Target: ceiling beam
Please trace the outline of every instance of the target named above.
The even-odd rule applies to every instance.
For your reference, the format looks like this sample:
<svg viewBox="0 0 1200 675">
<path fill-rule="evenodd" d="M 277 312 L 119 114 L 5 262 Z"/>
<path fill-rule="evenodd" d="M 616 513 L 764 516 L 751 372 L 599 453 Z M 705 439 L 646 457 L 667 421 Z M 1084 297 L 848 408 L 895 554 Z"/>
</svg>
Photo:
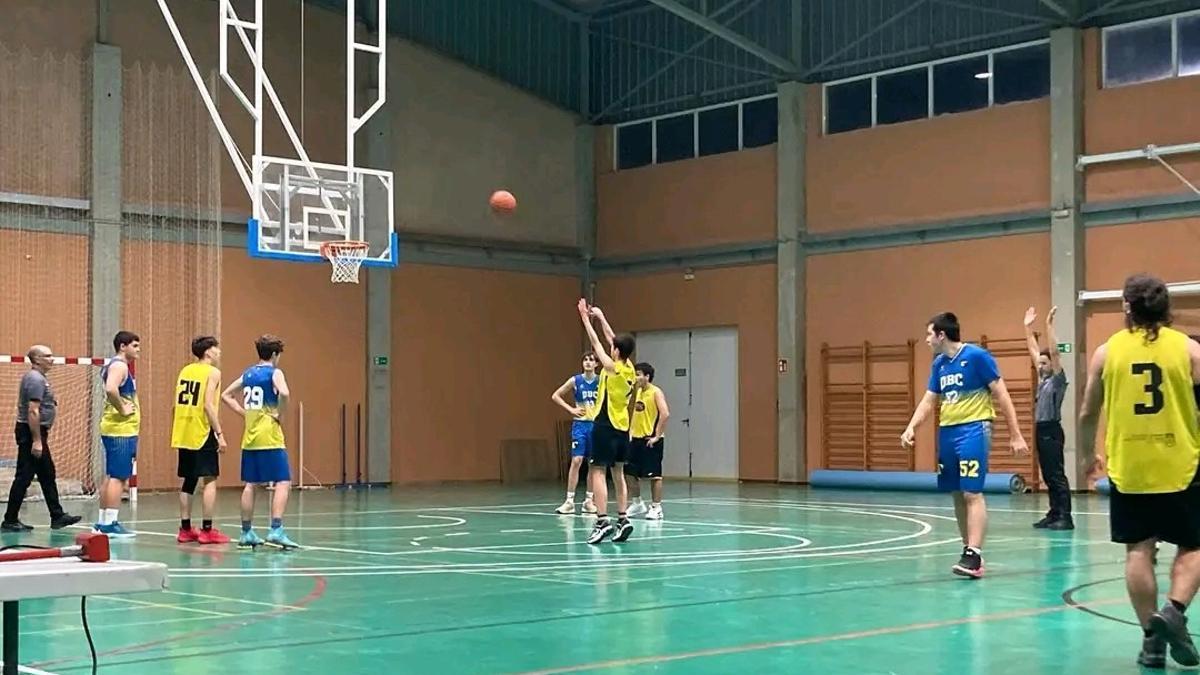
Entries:
<svg viewBox="0 0 1200 675">
<path fill-rule="evenodd" d="M 1067 9 L 1054 0 L 1039 0 L 1040 3 L 1064 18 L 1070 18 L 1071 14 Z"/>
<path fill-rule="evenodd" d="M 797 67 L 788 59 L 773 52 L 706 16 L 687 8 L 675 0 L 648 0 L 653 4 L 693 24 L 757 57 L 788 74 L 793 74 L 797 72 Z"/>
</svg>

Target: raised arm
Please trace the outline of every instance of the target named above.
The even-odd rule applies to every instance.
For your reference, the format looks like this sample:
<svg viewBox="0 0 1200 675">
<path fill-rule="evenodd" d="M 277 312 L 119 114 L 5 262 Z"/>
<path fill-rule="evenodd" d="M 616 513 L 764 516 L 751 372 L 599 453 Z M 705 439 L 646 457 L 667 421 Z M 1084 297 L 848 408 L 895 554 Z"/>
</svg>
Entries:
<svg viewBox="0 0 1200 675">
<path fill-rule="evenodd" d="M 573 394 L 575 386 L 575 377 L 570 377 L 558 388 L 553 392 L 550 398 L 556 404 L 574 417 L 578 418 L 584 415 L 583 409 L 568 403 L 564 397 L 569 394 Z"/>
<path fill-rule="evenodd" d="M 290 391 L 286 379 L 282 370 L 275 368 L 272 378 L 272 382 L 277 394 L 277 407 L 275 416 L 276 420 L 282 422 L 290 397 Z"/>
<path fill-rule="evenodd" d="M 600 322 L 604 338 L 611 350 L 615 336 L 615 333 L 608 322 L 602 310 L 598 307 L 592 307 L 591 312 Z"/>
<path fill-rule="evenodd" d="M 219 448 L 224 449 L 227 445 L 219 420 L 219 412 L 218 403 L 221 372 L 214 368 L 209 375 L 206 385 L 205 406 L 205 412 L 211 427 L 218 440 Z"/>
<path fill-rule="evenodd" d="M 608 351 L 604 349 L 597 335 L 591 320 L 591 314 L 589 311 L 586 299 L 580 299 L 577 307 L 585 330 L 587 334 L 594 353 L 605 370 L 609 372 L 615 372 L 615 365 Z"/>
<path fill-rule="evenodd" d="M 126 402 L 120 397 L 119 388 L 128 373 L 128 365 L 123 361 L 115 359 L 109 363 L 105 382 L 105 391 L 106 397 L 113 407 L 120 411 L 122 415 L 128 416 L 133 413 L 132 405 Z"/>
<path fill-rule="evenodd" d="M 1037 315 L 1035 307 L 1029 307 L 1026 312 L 1024 318 L 1024 327 L 1027 349 L 1034 367 L 1036 368 L 1040 351 L 1036 336 L 1034 335 L 1033 326 L 1036 321 Z M 1049 322 L 1049 316 L 1047 320 Z"/>
<path fill-rule="evenodd" d="M 221 397 L 222 401 L 231 409 L 236 412 L 239 416 L 245 417 L 245 411 L 233 393 L 242 387 L 242 378 L 239 377 L 227 388 L 222 392 Z"/>
<path fill-rule="evenodd" d="M 1106 345 L 1101 345 L 1094 354 L 1088 369 L 1088 375 L 1079 416 L 1079 434 L 1077 440 L 1079 462 L 1088 468 L 1089 475 L 1095 478 L 1104 471 L 1104 458 L 1095 453 L 1096 437 L 1103 398 L 1103 368 L 1106 356 Z M 1200 347 L 1193 341 L 1189 341 L 1189 352 L 1191 356 L 1194 382 L 1200 377 Z"/>
<path fill-rule="evenodd" d="M 1046 320 L 1046 332 L 1048 349 L 1050 361 L 1055 373 L 1062 373 L 1061 359 L 1057 347 L 1057 338 L 1054 326 L 1054 321 L 1057 311 L 1057 307 L 1055 306 L 1049 310 Z"/>
</svg>

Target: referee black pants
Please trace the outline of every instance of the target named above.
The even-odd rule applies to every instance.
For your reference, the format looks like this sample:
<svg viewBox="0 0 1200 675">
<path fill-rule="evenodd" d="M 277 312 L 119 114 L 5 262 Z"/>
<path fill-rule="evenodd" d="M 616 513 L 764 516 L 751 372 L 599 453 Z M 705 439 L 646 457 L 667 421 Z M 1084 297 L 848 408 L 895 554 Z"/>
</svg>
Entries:
<svg viewBox="0 0 1200 675">
<path fill-rule="evenodd" d="M 1064 458 L 1064 431 L 1059 421 L 1048 421 L 1036 423 L 1037 447 L 1039 464 L 1042 475 L 1048 487 L 1050 506 L 1048 517 L 1052 520 L 1071 519 L 1071 496 L 1069 484 L 1065 473 Z"/>
<path fill-rule="evenodd" d="M 39 458 L 32 455 L 33 439 L 30 427 L 25 423 L 17 423 L 14 431 L 17 447 L 17 463 L 14 480 L 9 493 L 4 522 L 11 523 L 18 521 L 20 509 L 32 480 L 36 477 L 41 487 L 52 521 L 64 515 L 64 511 L 60 503 L 56 482 L 56 471 L 48 444 L 49 427 L 41 427 L 41 437 L 43 441 L 44 450 Z"/>
</svg>

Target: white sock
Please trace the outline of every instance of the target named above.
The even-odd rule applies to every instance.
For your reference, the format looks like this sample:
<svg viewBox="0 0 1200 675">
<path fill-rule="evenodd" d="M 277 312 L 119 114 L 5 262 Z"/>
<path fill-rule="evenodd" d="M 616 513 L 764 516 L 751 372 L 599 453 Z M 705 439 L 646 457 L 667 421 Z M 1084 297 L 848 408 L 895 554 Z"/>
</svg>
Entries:
<svg viewBox="0 0 1200 675">
<path fill-rule="evenodd" d="M 593 498 L 593 492 L 588 491 L 590 492 L 586 492 L 586 499 L 590 502 Z"/>
<path fill-rule="evenodd" d="M 574 493 L 569 491 L 566 494 L 566 500 L 570 502 L 573 502 L 574 497 Z"/>
<path fill-rule="evenodd" d="M 652 502 L 652 507 L 655 508 L 661 508 L 661 502 Z"/>
<path fill-rule="evenodd" d="M 98 512 L 98 518 L 97 523 L 100 525 L 106 525 L 110 523 L 106 519 L 108 510 L 101 508 Z"/>
<path fill-rule="evenodd" d="M 106 515 L 108 525 L 109 524 L 117 523 L 119 518 L 119 509 L 108 509 Z"/>
</svg>

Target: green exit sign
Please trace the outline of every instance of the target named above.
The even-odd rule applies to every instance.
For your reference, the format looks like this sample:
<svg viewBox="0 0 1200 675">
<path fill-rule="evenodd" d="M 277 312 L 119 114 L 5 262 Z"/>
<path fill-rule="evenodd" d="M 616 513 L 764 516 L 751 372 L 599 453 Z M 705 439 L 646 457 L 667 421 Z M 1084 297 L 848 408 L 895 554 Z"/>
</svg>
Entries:
<svg viewBox="0 0 1200 675">
<path fill-rule="evenodd" d="M 1057 343 L 1057 349 L 1059 353 L 1072 353 L 1072 347 L 1071 343 L 1065 342 Z"/>
<path fill-rule="evenodd" d="M 374 362 L 376 366 L 387 366 L 389 363 L 389 357 L 385 356 L 374 356 Z"/>
</svg>

